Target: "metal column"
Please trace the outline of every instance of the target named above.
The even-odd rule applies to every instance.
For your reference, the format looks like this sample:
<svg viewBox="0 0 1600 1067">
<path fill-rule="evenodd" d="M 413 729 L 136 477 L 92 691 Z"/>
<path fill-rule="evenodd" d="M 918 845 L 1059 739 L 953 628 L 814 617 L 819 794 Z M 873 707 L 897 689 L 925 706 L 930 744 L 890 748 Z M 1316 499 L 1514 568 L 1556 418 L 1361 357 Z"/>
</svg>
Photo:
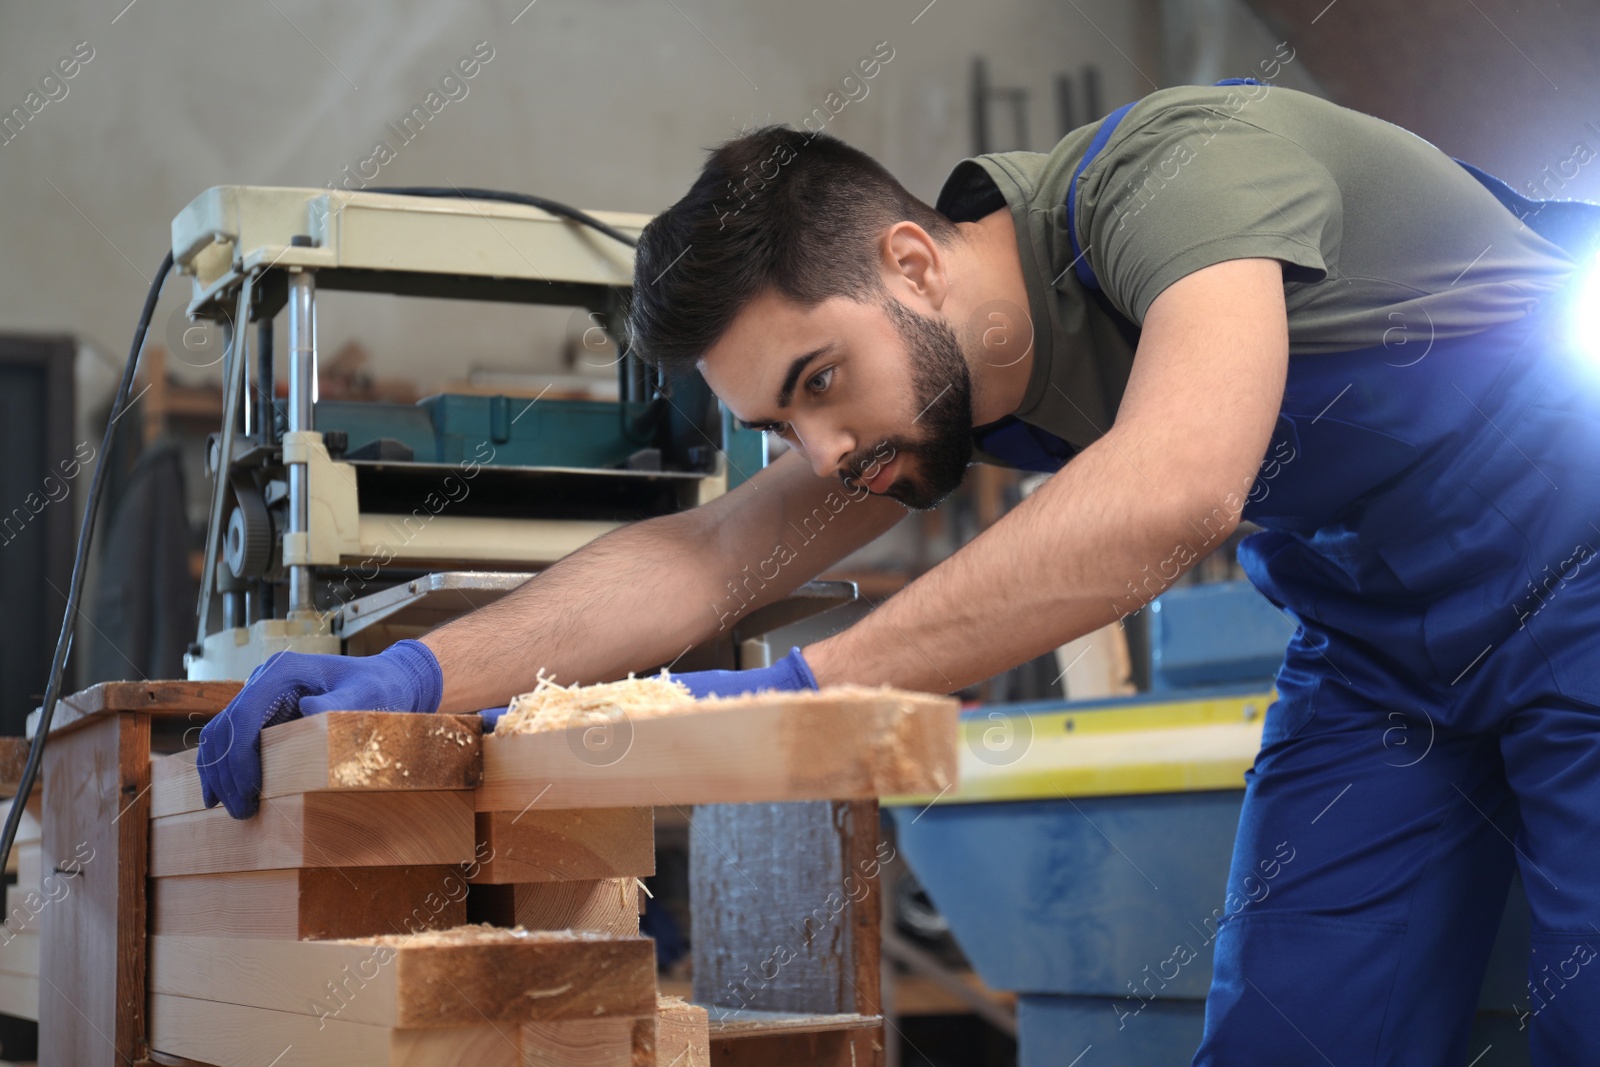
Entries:
<svg viewBox="0 0 1600 1067">
<path fill-rule="evenodd" d="M 289 372 L 288 429 L 292 432 L 313 430 L 313 404 L 317 379 L 317 366 L 314 276 L 310 271 L 298 270 L 289 275 L 287 313 L 289 340 Z M 306 534 L 309 530 L 309 481 L 307 464 L 300 462 L 289 465 L 290 533 Z M 313 611 L 310 567 L 302 564 L 289 568 L 289 615 Z"/>
</svg>

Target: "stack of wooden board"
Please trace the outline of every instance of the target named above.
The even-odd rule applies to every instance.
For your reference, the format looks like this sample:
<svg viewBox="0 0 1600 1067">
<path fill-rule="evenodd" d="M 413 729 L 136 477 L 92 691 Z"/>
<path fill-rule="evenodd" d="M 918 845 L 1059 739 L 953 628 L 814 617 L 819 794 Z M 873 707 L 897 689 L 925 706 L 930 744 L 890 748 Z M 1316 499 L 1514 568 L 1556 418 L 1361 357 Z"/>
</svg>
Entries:
<svg viewBox="0 0 1600 1067">
<path fill-rule="evenodd" d="M 956 701 L 889 690 L 849 690 L 715 702 L 680 713 L 537 733 L 482 736 L 477 718 L 338 711 L 274 727 L 262 733 L 263 794 L 257 816 L 242 822 L 203 806 L 193 750 L 150 762 L 148 1035 L 150 1056 L 162 1062 L 289 1067 L 296 1064 L 539 1064 L 554 1067 L 708 1067 L 709 1063 L 869 1067 L 882 1061 L 877 997 L 876 796 L 947 789 L 955 775 Z M 654 809 L 699 805 L 715 853 L 738 860 L 702 862 L 695 885 L 710 888 L 695 915 L 696 960 L 725 939 L 701 1006 L 657 995 L 653 943 L 639 936 L 642 878 L 655 872 Z M 795 939 L 795 957 L 762 995 L 747 980 L 780 939 Z M 715 889 L 718 876 L 749 882 L 752 871 L 791 890 L 780 897 Z"/>
<path fill-rule="evenodd" d="M 221 808 L 204 810 L 192 751 L 151 761 L 149 1042 L 153 1053 L 220 1065 L 399 1064 L 415 1067 L 530 1063 L 628 1065 L 654 1041 L 656 998 L 653 944 L 633 930 L 622 935 L 567 929 L 532 932 L 464 926 L 468 883 L 495 860 L 478 839 L 471 792 L 482 776 L 478 718 L 340 711 L 274 727 L 262 734 L 263 796 L 255 818 L 235 821 Z"/>
</svg>

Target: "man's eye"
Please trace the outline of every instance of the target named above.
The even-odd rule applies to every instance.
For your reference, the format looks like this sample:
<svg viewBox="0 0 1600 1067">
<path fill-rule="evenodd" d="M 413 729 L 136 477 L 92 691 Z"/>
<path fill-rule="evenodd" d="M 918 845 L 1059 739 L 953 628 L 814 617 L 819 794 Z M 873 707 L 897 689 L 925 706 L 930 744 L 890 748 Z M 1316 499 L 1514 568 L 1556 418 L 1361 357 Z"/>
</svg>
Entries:
<svg viewBox="0 0 1600 1067">
<path fill-rule="evenodd" d="M 827 389 L 830 383 L 834 368 L 830 367 L 814 375 L 808 382 L 808 387 L 814 392 L 821 392 Z"/>
</svg>

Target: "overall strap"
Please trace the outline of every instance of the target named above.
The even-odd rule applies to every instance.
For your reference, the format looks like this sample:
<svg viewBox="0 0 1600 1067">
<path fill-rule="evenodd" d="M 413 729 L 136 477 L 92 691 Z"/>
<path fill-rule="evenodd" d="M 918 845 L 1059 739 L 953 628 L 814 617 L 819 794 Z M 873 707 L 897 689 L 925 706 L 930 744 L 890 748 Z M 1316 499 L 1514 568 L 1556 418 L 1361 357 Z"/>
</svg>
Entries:
<svg viewBox="0 0 1600 1067">
<path fill-rule="evenodd" d="M 1081 247 L 1076 232 L 1076 204 L 1079 178 L 1109 140 L 1120 121 L 1139 101 L 1135 100 L 1118 108 L 1103 119 L 1074 173 L 1067 198 L 1067 221 L 1076 274 L 1084 288 L 1100 290 L 1100 284 Z M 1243 84 L 1258 85 L 1265 84 L 1253 78 L 1233 78 L 1217 81 L 1216 86 L 1239 85 Z"/>
</svg>

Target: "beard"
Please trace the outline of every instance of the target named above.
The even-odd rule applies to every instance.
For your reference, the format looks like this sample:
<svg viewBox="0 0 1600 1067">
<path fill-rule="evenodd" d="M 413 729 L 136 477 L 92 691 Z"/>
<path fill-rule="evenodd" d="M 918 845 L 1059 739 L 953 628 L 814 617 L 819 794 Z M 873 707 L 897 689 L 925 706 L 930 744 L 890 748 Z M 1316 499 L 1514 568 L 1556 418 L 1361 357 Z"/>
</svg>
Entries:
<svg viewBox="0 0 1600 1067">
<path fill-rule="evenodd" d="M 944 321 L 917 313 L 887 295 L 881 303 L 905 344 L 911 366 L 914 401 L 918 412 L 912 423 L 921 433 L 890 436 L 857 463 L 854 456 L 845 469 L 857 473 L 902 457 L 915 460 L 915 476 L 910 463 L 902 463 L 902 471 L 883 494 L 914 510 L 931 510 L 960 485 L 973 453 L 971 375 L 955 331 Z"/>
</svg>

